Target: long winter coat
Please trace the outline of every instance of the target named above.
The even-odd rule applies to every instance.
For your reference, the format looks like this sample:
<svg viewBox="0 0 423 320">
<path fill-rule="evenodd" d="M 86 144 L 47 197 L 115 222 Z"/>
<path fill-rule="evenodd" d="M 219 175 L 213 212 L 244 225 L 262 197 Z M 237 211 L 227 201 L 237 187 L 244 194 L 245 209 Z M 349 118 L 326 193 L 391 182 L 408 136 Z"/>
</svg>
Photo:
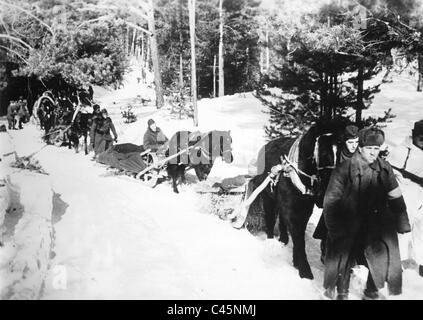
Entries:
<svg viewBox="0 0 423 320">
<path fill-rule="evenodd" d="M 165 143 L 168 139 L 163 133 L 159 127 L 157 127 L 155 132 L 149 128 L 147 130 L 144 135 L 143 140 L 143 146 L 146 150 L 149 149 L 153 152 L 157 151 L 161 145 Z"/>
<path fill-rule="evenodd" d="M 110 148 L 113 144 L 113 140 L 118 138 L 118 137 L 112 120 L 109 117 L 105 118 L 99 117 L 94 120 L 91 128 L 90 135 L 90 142 L 94 149 L 96 155 Z M 114 134 L 114 139 L 111 137 L 110 130 Z"/>
<path fill-rule="evenodd" d="M 398 180 L 406 202 L 410 221 L 412 227 L 411 234 L 400 235 L 399 239 L 401 258 L 403 260 L 413 258 L 419 265 L 423 265 L 423 176 L 423 151 L 417 147 L 412 143 L 412 136 L 405 138 L 405 141 L 390 152 L 387 159 L 392 166 L 400 169 L 394 171 Z M 408 250 L 410 242 L 413 250 Z"/>
<path fill-rule="evenodd" d="M 379 158 L 368 167 L 361 155 L 358 151 L 351 159 L 345 161 L 334 169 L 325 195 L 323 213 L 328 232 L 327 247 L 325 262 L 324 288 L 334 288 L 338 279 L 350 271 L 351 261 L 359 257 L 363 253 L 373 279 L 377 288 L 383 288 L 386 280 L 390 294 L 400 294 L 402 287 L 402 271 L 399 252 L 397 231 L 408 232 L 409 224 L 404 202 L 392 169 L 389 163 Z"/>
<path fill-rule="evenodd" d="M 322 214 L 319 220 L 314 233 L 313 234 L 313 238 L 318 239 L 325 241 L 326 241 L 327 235 L 327 230 L 326 226 L 324 222 L 323 214 Z M 342 148 L 339 148 L 339 153 L 338 151 L 337 156 L 338 162 L 337 160 L 337 165 L 339 165 L 352 157 L 354 153 L 350 153 L 346 146 L 345 147 L 345 143 Z"/>
</svg>

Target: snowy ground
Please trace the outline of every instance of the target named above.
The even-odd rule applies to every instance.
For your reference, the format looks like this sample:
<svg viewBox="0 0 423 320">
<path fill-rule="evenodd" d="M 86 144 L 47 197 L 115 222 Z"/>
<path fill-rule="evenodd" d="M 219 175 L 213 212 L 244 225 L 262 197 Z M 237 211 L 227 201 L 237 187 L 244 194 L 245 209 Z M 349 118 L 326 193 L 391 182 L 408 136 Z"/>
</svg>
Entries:
<svg viewBox="0 0 423 320">
<path fill-rule="evenodd" d="M 12 176 L 11 185 L 20 190 L 19 202 L 23 208 L 22 218 L 13 224 L 14 230 L 8 238 L 3 235 L 4 247 L 0 247 L 0 298 L 81 299 L 319 299 L 322 288 L 322 266 L 319 260 L 319 243 L 311 238 L 319 212 L 313 215 L 307 231 L 307 249 L 315 280 L 300 279 L 292 265 L 291 245 L 284 247 L 279 242 L 252 236 L 245 230 L 235 230 L 226 222 L 211 214 L 209 198 L 195 193 L 192 184 L 183 186 L 179 195 L 174 194 L 167 182 L 151 189 L 130 178 L 110 175 L 105 167 L 90 161 L 90 157 L 67 149 L 50 146 L 44 148 L 40 140 L 41 133 L 34 126 L 28 125 L 22 130 L 0 135 L 1 145 L 8 145 L 7 150 L 15 149 L 20 157 L 40 150 L 35 156 L 49 176 L 39 175 L 3 166 L 4 176 Z M 263 130 L 267 117 L 260 102 L 250 94 L 200 100 L 199 106 L 200 131 L 213 129 L 230 130 L 233 138 L 234 164 L 219 162 L 213 168 L 211 179 L 228 177 L 247 173 L 265 139 Z M 113 92 L 97 91 L 96 101 L 108 109 L 118 129 L 119 143 L 128 142 L 141 144 L 148 118 L 153 117 L 168 136 L 179 130 L 193 129 L 192 120 L 177 120 L 170 117 L 167 109 L 158 111 L 150 106 L 136 106 L 138 122 L 124 125 L 119 111 L 126 103 L 135 101 L 138 95 L 149 95 L 148 87 L 137 87 L 131 73 L 124 88 Z M 384 85 L 372 108 L 376 112 L 392 107 L 398 107 L 398 118 L 387 129 L 388 138 L 397 143 L 401 140 L 400 134 L 407 134 L 411 127 L 411 121 L 423 116 L 419 112 L 421 96 L 410 83 L 400 82 Z M 423 299 L 423 278 L 418 277 L 415 269 L 411 268 L 404 271 L 404 294 L 395 299 Z M 358 299 L 367 270 L 357 269 L 357 275 L 352 282 L 352 299 Z"/>
</svg>

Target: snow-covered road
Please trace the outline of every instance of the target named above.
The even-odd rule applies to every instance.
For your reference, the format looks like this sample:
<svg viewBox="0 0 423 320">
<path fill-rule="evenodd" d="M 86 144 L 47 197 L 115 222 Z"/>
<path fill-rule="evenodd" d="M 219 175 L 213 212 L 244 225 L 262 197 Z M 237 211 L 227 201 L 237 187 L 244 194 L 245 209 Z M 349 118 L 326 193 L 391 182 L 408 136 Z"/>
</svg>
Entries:
<svg viewBox="0 0 423 320">
<path fill-rule="evenodd" d="M 45 215 L 51 215 L 43 228 L 43 219 L 34 220 L 33 228 L 24 232 L 38 232 L 37 237 L 27 238 L 49 244 L 50 254 L 37 256 L 29 255 L 28 259 L 40 260 L 41 269 L 35 266 L 31 272 L 34 277 L 39 276 L 43 283 L 40 298 L 45 299 L 276 299 L 319 299 L 322 288 L 322 266 L 319 260 L 319 243 L 310 237 L 319 216 L 317 209 L 308 227 L 306 243 L 310 262 L 315 277 L 313 281 L 300 279 L 292 264 L 291 244 L 285 247 L 276 240 L 255 237 L 244 230 L 235 230 L 226 222 L 211 214 L 209 198 L 195 193 L 191 185 L 181 187 L 181 194 L 174 194 L 167 182 L 151 189 L 130 178 L 110 175 L 105 167 L 90 160 L 89 156 L 66 149 L 49 146 L 42 149 L 41 134 L 33 125 L 27 125 L 24 130 L 10 132 L 13 147 L 21 157 L 40 150 L 35 156 L 49 176 L 43 178 L 40 188 L 58 194 L 63 202 L 60 217 L 51 218 L 58 213 L 51 206 L 51 198 L 38 203 Z M 200 119 L 208 119 L 200 125 L 200 130 L 219 129 L 232 131 L 235 162 L 231 165 L 220 162 L 216 163 L 211 176 L 221 178 L 247 172 L 259 148 L 264 142 L 263 127 L 267 119 L 258 100 L 248 93 L 246 97 L 236 95 L 219 99 L 205 99 L 200 102 Z M 105 97 L 102 101 L 110 110 L 115 123 L 119 123 L 120 142 L 131 142 L 139 144 L 148 119 L 141 117 L 136 123 L 125 125 L 119 121 L 119 106 L 113 107 L 116 96 Z M 166 110 L 155 112 L 145 109 L 139 114 L 153 116 L 168 136 L 181 129 L 192 129 L 191 120 L 177 120 L 166 117 Z M 423 278 L 419 278 L 415 270 L 411 268 L 404 271 L 404 294 L 395 299 L 423 299 Z M 359 299 L 367 272 L 360 268 L 352 280 L 352 299 Z M 0 291 L 11 282 L 4 281 L 8 275 L 6 260 L 0 262 Z M 0 258 L 13 260 L 16 252 L 7 246 L 0 253 Z M 403 133 L 410 120 L 402 120 L 400 113 L 398 117 Z M 375 102 L 375 110 L 381 109 L 387 98 Z M 29 195 L 35 187 L 21 189 Z M 389 136 L 397 127 L 386 129 Z M 416 108 L 419 104 L 410 100 L 409 104 Z M 409 95 L 409 99 L 418 99 L 418 95 Z M 15 285 L 14 289 L 26 289 Z M 26 244 L 21 243 L 20 251 Z"/>
<path fill-rule="evenodd" d="M 197 208 L 205 207 L 200 196 L 188 187 L 179 195 L 174 194 L 167 183 L 151 189 L 127 177 L 107 176 L 106 168 L 91 161 L 83 153 L 75 154 L 73 150 L 50 146 L 41 150 L 36 156 L 42 166 L 49 174 L 52 188 L 68 206 L 66 212 L 55 225 L 54 257 L 50 263 L 50 273 L 46 278 L 43 299 L 87 298 L 188 299 L 314 299 L 318 294 L 310 281 L 299 279 L 296 270 L 290 265 L 291 255 L 289 248 L 282 249 L 276 240 L 259 240 L 244 230 L 235 230 L 226 222 Z M 19 144 L 20 139 L 25 139 L 25 146 L 29 153 L 29 136 L 36 136 L 36 132 L 28 133 L 35 129 L 28 126 L 24 131 L 14 132 L 14 141 Z M 58 270 L 66 272 L 66 289 L 55 286 Z"/>
</svg>

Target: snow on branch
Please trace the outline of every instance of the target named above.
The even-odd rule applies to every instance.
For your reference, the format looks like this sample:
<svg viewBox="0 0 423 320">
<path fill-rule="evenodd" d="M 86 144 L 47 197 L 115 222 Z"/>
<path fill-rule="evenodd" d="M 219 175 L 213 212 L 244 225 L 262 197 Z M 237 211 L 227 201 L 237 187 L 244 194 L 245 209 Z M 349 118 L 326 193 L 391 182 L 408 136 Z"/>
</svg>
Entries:
<svg viewBox="0 0 423 320">
<path fill-rule="evenodd" d="M 128 21 L 125 21 L 125 23 L 129 26 L 145 33 L 149 35 L 152 35 L 152 33 L 148 30 L 137 25 Z"/>
<path fill-rule="evenodd" d="M 0 45 L 0 48 L 2 48 L 12 53 L 19 58 L 28 65 L 29 64 L 27 60 L 21 55 L 16 51 L 12 49 L 2 45 Z"/>
<path fill-rule="evenodd" d="M 24 46 L 28 49 L 31 50 L 33 49 L 29 44 L 22 40 L 16 37 L 6 34 L 0 34 L 0 38 L 3 38 L 8 39 L 17 42 Z"/>
<path fill-rule="evenodd" d="M 21 7 L 4 1 L 0 0 L 0 5 L 4 6 L 8 6 L 15 9 L 25 13 L 26 14 L 31 17 L 38 21 L 41 24 L 46 27 L 53 36 L 54 36 L 54 32 L 51 26 L 50 26 L 43 21 L 41 19 L 37 17 L 29 11 Z"/>
<path fill-rule="evenodd" d="M 78 25 L 76 29 L 78 29 L 87 24 L 95 22 L 106 19 L 110 18 L 111 17 L 108 13 L 108 15 L 101 16 L 97 18 L 84 21 Z"/>
</svg>

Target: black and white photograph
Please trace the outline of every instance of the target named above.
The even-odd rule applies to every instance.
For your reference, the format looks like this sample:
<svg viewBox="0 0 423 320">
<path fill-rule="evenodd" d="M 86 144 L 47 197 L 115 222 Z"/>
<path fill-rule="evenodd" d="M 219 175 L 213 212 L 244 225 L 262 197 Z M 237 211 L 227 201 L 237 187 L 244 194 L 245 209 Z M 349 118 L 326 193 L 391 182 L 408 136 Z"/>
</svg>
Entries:
<svg viewBox="0 0 423 320">
<path fill-rule="evenodd" d="M 423 300 L 423 0 L 0 0 L 0 300 L 156 300 L 165 302 L 157 312 L 175 319 L 225 316 L 249 319 L 261 314 L 258 301 L 265 300 Z"/>
</svg>

